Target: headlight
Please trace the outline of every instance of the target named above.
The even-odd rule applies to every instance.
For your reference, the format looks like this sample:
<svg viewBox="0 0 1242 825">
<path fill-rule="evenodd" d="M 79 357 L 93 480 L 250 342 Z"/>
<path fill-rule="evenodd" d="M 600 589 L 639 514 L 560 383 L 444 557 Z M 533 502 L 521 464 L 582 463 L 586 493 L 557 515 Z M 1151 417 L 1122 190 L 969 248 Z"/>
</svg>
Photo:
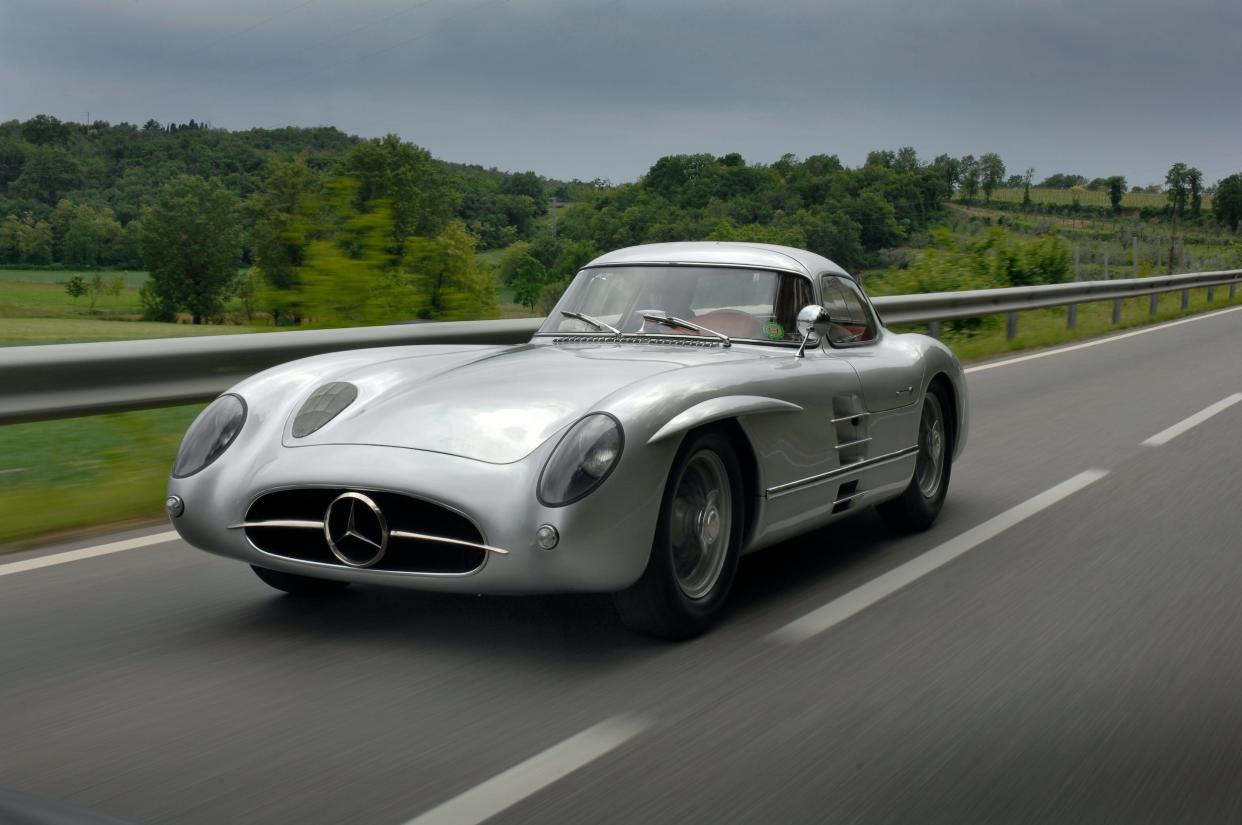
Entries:
<svg viewBox="0 0 1242 825">
<path fill-rule="evenodd" d="M 622 452 L 624 441 L 622 429 L 618 421 L 610 415 L 603 413 L 594 413 L 583 418 L 573 425 L 553 451 L 541 475 L 537 491 L 539 501 L 546 506 L 563 506 L 578 500 L 592 492 L 605 480 L 615 466 Z"/>
<path fill-rule="evenodd" d="M 183 478 L 197 473 L 213 462 L 226 451 L 242 428 L 246 417 L 246 406 L 244 401 L 236 395 L 226 394 L 218 398 L 202 411 L 191 425 L 184 438 L 177 455 L 172 474 L 176 478 Z"/>
</svg>

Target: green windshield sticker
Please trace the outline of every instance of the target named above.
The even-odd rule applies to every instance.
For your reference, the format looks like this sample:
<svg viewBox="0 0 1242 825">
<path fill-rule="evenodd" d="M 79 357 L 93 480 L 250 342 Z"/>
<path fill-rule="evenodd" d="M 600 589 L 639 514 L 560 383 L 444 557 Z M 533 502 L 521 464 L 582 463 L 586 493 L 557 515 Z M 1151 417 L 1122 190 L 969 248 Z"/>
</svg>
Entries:
<svg viewBox="0 0 1242 825">
<path fill-rule="evenodd" d="M 785 331 L 781 324 L 773 321 L 765 324 L 764 329 L 766 335 L 769 339 L 776 340 L 782 340 L 785 336 Z"/>
</svg>

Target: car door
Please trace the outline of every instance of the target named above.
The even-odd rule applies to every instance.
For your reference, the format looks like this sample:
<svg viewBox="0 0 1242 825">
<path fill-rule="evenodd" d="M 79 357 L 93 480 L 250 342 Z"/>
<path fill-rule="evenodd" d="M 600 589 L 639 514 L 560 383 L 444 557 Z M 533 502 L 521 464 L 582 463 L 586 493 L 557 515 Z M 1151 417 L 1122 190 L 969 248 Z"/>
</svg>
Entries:
<svg viewBox="0 0 1242 825">
<path fill-rule="evenodd" d="M 825 273 L 820 279 L 821 297 L 831 319 L 825 345 L 840 356 L 848 360 L 858 374 L 868 412 L 875 414 L 904 407 L 918 400 L 922 381 L 920 352 L 914 347 L 905 344 L 899 336 L 888 333 L 880 326 L 869 303 L 852 279 Z"/>
</svg>

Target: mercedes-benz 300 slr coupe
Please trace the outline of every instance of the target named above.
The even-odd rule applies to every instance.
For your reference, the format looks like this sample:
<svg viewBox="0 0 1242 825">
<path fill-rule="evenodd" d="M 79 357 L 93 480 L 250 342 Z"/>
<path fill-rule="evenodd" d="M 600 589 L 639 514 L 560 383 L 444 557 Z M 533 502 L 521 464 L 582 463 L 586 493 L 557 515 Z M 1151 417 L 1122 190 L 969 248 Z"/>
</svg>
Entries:
<svg viewBox="0 0 1242 825">
<path fill-rule="evenodd" d="M 930 337 L 888 331 L 854 278 L 828 259 L 793 248 L 743 243 L 678 243 L 638 246 L 603 255 L 582 268 L 532 340 L 516 346 L 406 346 L 342 352 L 298 360 L 246 379 L 208 406 L 188 430 L 172 471 L 167 506 L 179 535 L 197 547 L 249 563 L 265 583 L 294 594 L 323 594 L 356 582 L 468 593 L 608 592 L 629 625 L 660 636 L 685 637 L 702 631 L 721 613 L 741 556 L 875 506 L 887 521 L 906 529 L 927 528 L 937 516 L 967 434 L 968 412 L 962 368 L 949 349 Z"/>
</svg>

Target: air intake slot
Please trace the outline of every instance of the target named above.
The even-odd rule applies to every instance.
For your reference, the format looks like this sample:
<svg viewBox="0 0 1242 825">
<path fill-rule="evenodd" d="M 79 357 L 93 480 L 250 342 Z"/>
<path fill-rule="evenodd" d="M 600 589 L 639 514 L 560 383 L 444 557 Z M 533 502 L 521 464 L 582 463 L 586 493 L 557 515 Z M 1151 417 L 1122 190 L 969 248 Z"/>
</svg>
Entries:
<svg viewBox="0 0 1242 825">
<path fill-rule="evenodd" d="M 346 382 L 334 382 L 319 387 L 308 397 L 295 417 L 292 429 L 293 438 L 301 438 L 311 434 L 326 425 L 357 398 L 358 392 L 356 385 Z"/>
</svg>

